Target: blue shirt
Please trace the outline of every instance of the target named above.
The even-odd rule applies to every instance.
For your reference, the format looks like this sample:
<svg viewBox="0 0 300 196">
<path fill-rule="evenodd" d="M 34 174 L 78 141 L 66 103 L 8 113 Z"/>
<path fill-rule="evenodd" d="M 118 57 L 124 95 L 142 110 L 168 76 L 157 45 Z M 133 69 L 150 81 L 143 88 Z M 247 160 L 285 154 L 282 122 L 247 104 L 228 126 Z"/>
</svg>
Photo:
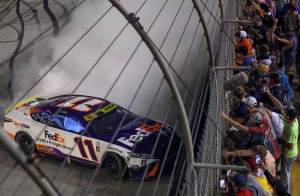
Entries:
<svg viewBox="0 0 300 196">
<path fill-rule="evenodd" d="M 263 93 L 260 87 L 256 86 L 255 85 L 255 90 L 249 92 L 249 95 L 254 97 L 257 101 L 257 103 L 260 102 L 263 95 Z"/>
<path fill-rule="evenodd" d="M 284 4 L 284 6 L 282 8 L 282 12 L 287 12 L 290 5 L 290 3 L 288 3 Z M 296 7 L 296 11 L 299 13 L 300 13 L 300 9 L 299 9 L 298 5 L 295 4 L 294 6 Z"/>
<path fill-rule="evenodd" d="M 236 116 L 237 118 L 241 118 L 241 119 L 246 117 L 247 111 L 245 103 L 244 104 L 241 100 L 239 104 L 239 105 L 236 109 Z"/>
<path fill-rule="evenodd" d="M 247 56 L 244 60 L 241 66 L 248 66 L 253 60 L 254 62 L 254 58 L 251 56 Z"/>
<path fill-rule="evenodd" d="M 286 86 L 285 87 L 289 90 L 289 93 L 292 100 L 294 97 L 294 95 L 291 87 L 288 81 L 288 79 L 286 75 L 281 71 L 279 71 L 279 73 L 281 76 L 282 80 L 282 84 Z"/>
</svg>

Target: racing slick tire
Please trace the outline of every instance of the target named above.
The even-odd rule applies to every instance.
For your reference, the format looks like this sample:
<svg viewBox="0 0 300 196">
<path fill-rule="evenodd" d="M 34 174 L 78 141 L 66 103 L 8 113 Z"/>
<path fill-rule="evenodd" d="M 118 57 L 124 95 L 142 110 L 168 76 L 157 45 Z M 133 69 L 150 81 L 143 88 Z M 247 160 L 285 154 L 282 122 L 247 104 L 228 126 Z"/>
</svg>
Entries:
<svg viewBox="0 0 300 196">
<path fill-rule="evenodd" d="M 36 146 L 34 141 L 31 136 L 24 132 L 21 132 L 17 133 L 16 137 L 16 141 L 20 146 L 23 151 L 28 154 L 36 153 L 37 149 L 36 151 Z"/>
<path fill-rule="evenodd" d="M 109 176 L 115 180 L 119 180 L 121 178 L 125 164 L 124 160 L 121 157 L 114 153 L 108 153 L 105 159 L 105 167 L 108 172 Z"/>
</svg>

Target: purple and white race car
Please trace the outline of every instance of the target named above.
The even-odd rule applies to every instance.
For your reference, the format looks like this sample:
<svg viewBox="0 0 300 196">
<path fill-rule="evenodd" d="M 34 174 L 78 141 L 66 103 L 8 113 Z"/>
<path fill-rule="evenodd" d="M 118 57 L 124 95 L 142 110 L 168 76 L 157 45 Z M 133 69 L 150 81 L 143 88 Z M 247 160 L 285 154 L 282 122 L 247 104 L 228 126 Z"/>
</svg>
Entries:
<svg viewBox="0 0 300 196">
<path fill-rule="evenodd" d="M 179 138 L 170 126 L 164 123 L 138 116 L 116 104 L 100 98 L 80 95 L 63 95 L 51 98 L 37 97 L 30 98 L 22 101 L 8 109 L 5 117 L 4 130 L 23 148 L 29 153 L 33 153 L 37 152 L 43 155 L 53 155 L 56 157 L 67 158 L 69 163 L 78 163 L 95 167 L 99 164 L 105 168 L 113 179 L 121 179 L 123 168 L 127 167 L 130 175 L 131 179 L 150 179 L 156 176 L 161 167 L 163 161 L 170 162 L 177 155 Z"/>
</svg>

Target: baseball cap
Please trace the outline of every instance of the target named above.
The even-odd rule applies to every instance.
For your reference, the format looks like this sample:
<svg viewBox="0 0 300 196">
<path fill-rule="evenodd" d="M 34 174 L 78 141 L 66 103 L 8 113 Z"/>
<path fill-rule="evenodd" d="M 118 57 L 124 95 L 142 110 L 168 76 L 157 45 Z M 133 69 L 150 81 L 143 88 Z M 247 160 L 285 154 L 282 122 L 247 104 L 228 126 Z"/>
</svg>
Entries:
<svg viewBox="0 0 300 196">
<path fill-rule="evenodd" d="M 247 33 L 244 31 L 240 31 L 234 34 L 236 35 L 234 36 L 246 38 L 247 37 Z"/>
<path fill-rule="evenodd" d="M 293 27 L 289 26 L 291 27 L 287 27 L 286 30 L 286 31 L 290 31 L 294 32 L 295 31 Z"/>
<path fill-rule="evenodd" d="M 253 97 L 253 96 L 250 96 L 246 97 L 246 99 L 244 99 L 241 101 L 247 105 L 252 106 L 256 106 L 257 105 L 257 101 L 256 98 Z"/>
<path fill-rule="evenodd" d="M 254 171 L 259 168 L 259 166 L 255 164 L 255 160 L 252 158 L 248 159 L 247 161 L 249 165 L 251 170 Z"/>
<path fill-rule="evenodd" d="M 281 84 L 282 80 L 281 75 L 279 73 L 275 72 L 271 73 L 270 72 L 269 76 L 271 80 L 271 83 L 280 84 Z"/>
<path fill-rule="evenodd" d="M 255 123 L 258 124 L 262 123 L 262 116 L 259 112 L 255 112 L 251 115 L 250 119 Z"/>
<path fill-rule="evenodd" d="M 230 177 L 230 180 L 237 186 L 241 187 L 245 185 L 246 181 L 246 177 L 242 174 L 236 173 L 238 174 L 236 174 L 232 177 Z"/>
<path fill-rule="evenodd" d="M 275 182 L 274 180 L 274 189 L 276 189 L 277 196 L 278 195 L 284 195 L 286 194 L 288 190 L 288 186 L 287 183 L 286 183 L 279 179 L 278 178 Z"/>
<path fill-rule="evenodd" d="M 292 104 L 289 106 L 284 106 L 283 109 L 288 116 L 292 119 L 295 119 L 297 115 L 297 111 L 293 105 Z"/>
<path fill-rule="evenodd" d="M 276 71 L 280 70 L 279 69 L 278 63 L 274 62 L 270 64 L 269 67 L 270 72 Z"/>
</svg>

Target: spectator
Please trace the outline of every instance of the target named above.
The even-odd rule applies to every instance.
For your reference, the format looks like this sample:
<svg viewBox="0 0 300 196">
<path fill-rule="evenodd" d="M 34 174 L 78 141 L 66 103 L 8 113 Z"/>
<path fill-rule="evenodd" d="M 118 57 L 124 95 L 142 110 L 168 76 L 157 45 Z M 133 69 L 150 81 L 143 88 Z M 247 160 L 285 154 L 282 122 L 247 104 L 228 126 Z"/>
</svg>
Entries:
<svg viewBox="0 0 300 196">
<path fill-rule="evenodd" d="M 248 95 L 254 97 L 258 102 L 260 101 L 263 94 L 263 93 L 260 87 L 254 84 L 256 83 L 254 81 L 250 76 L 249 79 L 247 83 L 243 85 L 243 86 L 245 90 Z"/>
<path fill-rule="evenodd" d="M 230 117 L 234 117 L 233 120 L 241 124 L 242 123 L 243 123 L 245 116 L 246 118 L 247 111 L 245 105 L 242 101 L 244 98 L 245 100 L 246 94 L 245 89 L 241 86 L 240 86 L 236 88 L 232 91 L 233 98 L 237 101 L 237 106 L 234 110 L 233 113 L 236 114 Z"/>
<path fill-rule="evenodd" d="M 274 152 L 274 157 L 277 163 L 278 162 L 279 164 L 280 158 L 280 154 L 278 150 L 274 139 L 273 134 L 270 134 L 270 126 L 267 119 L 265 114 L 261 111 L 253 107 L 252 108 L 252 109 L 257 111 L 256 113 L 252 114 L 250 118 L 253 123 L 256 126 L 251 127 L 242 125 L 229 118 L 222 110 L 221 112 L 221 116 L 231 125 L 244 132 L 245 133 L 251 134 L 258 133 L 264 133 L 267 137 L 272 145 Z"/>
<path fill-rule="evenodd" d="M 246 177 L 244 175 L 240 174 L 236 174 L 232 177 L 229 177 L 229 179 L 232 183 L 233 187 L 235 193 L 230 193 L 228 187 L 228 185 L 226 185 L 225 189 L 221 189 L 221 191 L 223 194 L 223 196 L 253 196 L 251 192 L 247 189 L 245 188 L 246 182 Z"/>
<path fill-rule="evenodd" d="M 271 94 L 282 103 L 284 100 L 285 92 L 284 94 L 284 89 L 285 87 L 281 85 L 282 80 L 280 74 L 278 73 L 272 72 L 274 73 L 270 73 L 269 78 L 269 85 Z M 261 102 L 268 103 L 273 107 L 273 111 L 280 114 L 281 112 L 274 104 L 271 100 L 269 96 L 266 94 L 264 94 Z"/>
<path fill-rule="evenodd" d="M 265 190 L 265 194 L 262 195 L 272 195 L 273 191 L 273 189 L 269 184 L 267 179 L 263 172 L 264 171 L 259 168 L 259 165 L 255 164 L 255 160 L 252 158 L 251 158 L 247 160 L 247 161 L 250 166 L 251 171 L 250 172 L 256 179 L 263 188 Z"/>
<path fill-rule="evenodd" d="M 269 7 L 273 17 L 277 16 L 276 15 L 276 5 L 275 1 L 269 0 L 265 0 L 265 2 Z"/>
<path fill-rule="evenodd" d="M 257 55 L 257 59 L 259 66 L 260 72 L 264 75 L 268 73 L 269 71 L 269 66 L 272 62 L 269 58 L 269 56 L 265 53 L 260 54 L 258 57 Z M 264 43 L 262 46 L 265 45 Z"/>
<path fill-rule="evenodd" d="M 252 51 L 252 45 L 248 39 L 247 38 L 247 33 L 244 31 L 240 31 L 236 33 L 235 34 L 236 38 L 237 36 L 237 42 L 236 46 L 237 48 L 241 46 L 245 46 L 247 49 L 247 55 L 244 56 L 251 55 Z"/>
<path fill-rule="evenodd" d="M 250 157 L 254 158 L 256 154 L 259 154 L 261 158 L 261 161 L 264 162 L 265 165 L 269 172 L 274 176 L 276 175 L 276 164 L 274 156 L 271 153 L 271 152 L 266 149 L 266 147 L 259 145 L 255 146 L 250 148 L 251 149 L 245 150 L 228 151 L 225 149 L 223 149 L 222 154 L 224 156 L 237 156 Z"/>
<path fill-rule="evenodd" d="M 262 196 L 260 195 L 267 196 L 271 196 L 271 194 L 267 193 L 255 177 L 250 173 L 251 169 L 251 168 L 248 162 L 246 162 L 242 161 L 244 162 L 240 162 L 236 165 L 240 166 L 244 166 L 248 169 L 244 172 L 236 172 L 242 174 L 246 177 L 246 189 L 247 189 L 251 192 L 253 196 Z"/>
<path fill-rule="evenodd" d="M 269 109 L 268 109 L 266 105 L 266 108 L 262 102 L 259 102 L 259 107 L 263 108 L 267 113 L 269 116 L 271 120 L 271 125 L 272 123 L 275 133 L 276 137 L 275 139 L 282 137 L 283 128 L 283 124 L 282 119 L 283 118 L 280 114 L 273 112 Z"/>
<path fill-rule="evenodd" d="M 288 193 L 292 193 L 290 191 L 290 186 L 291 176 L 290 172 L 292 164 L 294 163 L 297 158 L 298 154 L 298 143 L 297 145 L 299 130 L 299 126 L 297 118 L 297 110 L 291 105 L 287 107 L 283 107 L 279 100 L 274 97 L 270 92 L 268 88 L 267 88 L 265 92 L 271 99 L 276 107 L 282 112 L 284 119 L 284 126 L 283 130 L 282 137 L 277 139 L 277 143 L 282 144 L 281 153 L 282 153 L 281 168 L 281 180 L 286 183 L 288 184 Z"/>
<path fill-rule="evenodd" d="M 248 116 L 247 114 L 246 126 L 247 126 L 251 127 L 256 126 L 251 119 L 252 114 L 253 114 L 257 111 L 253 109 L 253 107 L 258 109 L 262 111 L 267 119 L 268 123 L 270 126 L 270 134 L 272 134 L 275 142 L 276 140 L 276 136 L 275 131 L 271 122 L 271 120 L 268 114 L 263 108 L 259 108 L 257 102 L 257 101 L 254 97 L 250 96 L 249 96 L 243 101 L 246 105 L 246 108 L 249 112 Z"/>
<path fill-rule="evenodd" d="M 286 87 L 289 91 L 289 95 L 290 95 L 292 102 L 294 98 L 294 94 L 292 89 L 288 81 L 288 79 L 286 75 L 279 69 L 279 65 L 276 63 L 272 63 L 269 67 L 269 72 L 272 73 L 279 73 L 281 77 L 281 84 Z"/>
<path fill-rule="evenodd" d="M 290 6 L 293 5 L 296 7 L 296 11 L 299 13 L 300 13 L 300 9 L 299 8 L 296 4 L 295 0 L 289 0 L 289 3 L 284 4 L 284 6 L 282 8 L 282 12 L 287 13 Z"/>
<path fill-rule="evenodd" d="M 287 193 L 288 189 L 288 185 L 284 182 L 276 177 L 273 177 L 270 173 L 265 166 L 265 165 L 262 161 L 260 167 L 264 172 L 264 173 L 269 183 L 273 188 L 274 192 L 274 196 L 291 196 L 291 195 Z"/>
<path fill-rule="evenodd" d="M 255 37 L 256 42 L 257 46 L 264 44 L 267 44 L 266 35 L 266 34 L 268 31 L 267 27 L 263 25 L 261 20 L 260 17 L 256 16 L 255 18 L 254 16 L 253 23 L 253 28 L 256 29 L 257 33 Z"/>
<path fill-rule="evenodd" d="M 284 72 L 289 79 L 290 84 L 292 87 L 293 74 L 291 70 L 292 64 L 293 66 L 296 60 L 296 51 L 298 43 L 298 39 L 294 34 L 294 28 L 290 27 L 286 30 L 286 32 L 285 39 L 279 39 L 278 37 L 274 36 L 274 40 L 277 41 L 281 42 L 285 44 L 283 48 L 281 49 L 285 52 L 283 52 L 283 56 L 285 61 L 284 66 L 285 64 L 285 70 Z"/>
<path fill-rule="evenodd" d="M 228 147 L 228 146 L 223 149 L 227 150 L 231 150 L 229 151 L 238 150 L 246 150 L 250 148 L 248 144 L 248 143 L 250 136 L 249 134 L 245 134 L 240 132 L 241 131 L 230 131 L 227 136 L 227 140 L 233 145 L 233 149 L 232 146 Z M 227 165 L 237 164 L 237 163 L 241 161 L 241 159 L 239 158 L 233 157 L 229 157 L 225 155 L 224 154 L 225 161 Z"/>
<path fill-rule="evenodd" d="M 284 28 L 286 29 L 290 27 L 294 28 L 296 30 L 297 34 L 298 36 L 299 34 L 299 30 L 300 30 L 299 26 L 300 22 L 300 17 L 297 11 L 296 12 L 296 8 L 295 5 L 291 5 L 288 9 L 288 11 L 286 15 L 284 17 Z"/>
</svg>

